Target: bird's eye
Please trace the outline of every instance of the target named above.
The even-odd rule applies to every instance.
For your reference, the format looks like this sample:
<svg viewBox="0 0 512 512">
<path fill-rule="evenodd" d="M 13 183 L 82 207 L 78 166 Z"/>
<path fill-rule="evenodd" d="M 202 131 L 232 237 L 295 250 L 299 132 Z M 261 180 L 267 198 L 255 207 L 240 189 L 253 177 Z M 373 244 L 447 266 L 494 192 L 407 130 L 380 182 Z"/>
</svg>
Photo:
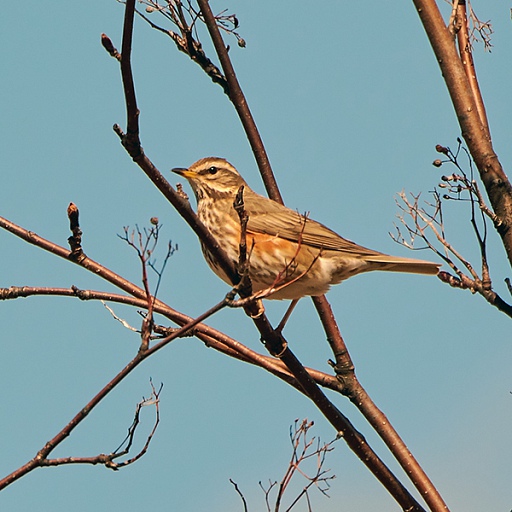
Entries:
<svg viewBox="0 0 512 512">
<path fill-rule="evenodd" d="M 214 166 L 212 166 L 208 169 L 208 173 L 212 175 L 216 174 L 218 170 L 218 168 Z"/>
</svg>

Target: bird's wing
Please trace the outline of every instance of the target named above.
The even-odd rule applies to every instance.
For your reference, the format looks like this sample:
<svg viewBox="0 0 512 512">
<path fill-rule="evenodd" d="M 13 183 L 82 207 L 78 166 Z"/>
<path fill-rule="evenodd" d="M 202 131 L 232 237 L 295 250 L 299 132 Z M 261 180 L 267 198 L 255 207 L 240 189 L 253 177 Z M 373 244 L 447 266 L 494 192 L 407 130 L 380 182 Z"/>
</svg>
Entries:
<svg viewBox="0 0 512 512">
<path fill-rule="evenodd" d="M 296 242 L 300 239 L 303 244 L 321 249 L 341 251 L 364 256 L 374 256 L 382 254 L 376 251 L 370 250 L 342 237 L 322 224 L 307 217 L 276 202 L 253 193 L 255 195 L 246 197 L 246 210 L 249 216 L 247 228 L 249 232 L 264 233 Z"/>
</svg>

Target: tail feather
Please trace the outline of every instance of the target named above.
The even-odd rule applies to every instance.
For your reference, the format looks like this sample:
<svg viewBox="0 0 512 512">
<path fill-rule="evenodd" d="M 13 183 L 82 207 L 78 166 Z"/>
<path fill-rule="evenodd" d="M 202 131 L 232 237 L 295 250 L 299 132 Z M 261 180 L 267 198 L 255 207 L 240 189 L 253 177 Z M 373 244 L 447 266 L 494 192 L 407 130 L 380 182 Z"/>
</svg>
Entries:
<svg viewBox="0 0 512 512">
<path fill-rule="evenodd" d="M 427 261 L 408 258 L 390 256 L 383 254 L 376 256 L 366 257 L 365 260 L 373 266 L 373 270 L 380 270 L 384 271 L 409 273 L 431 275 L 437 275 L 441 266 L 440 264 Z"/>
</svg>

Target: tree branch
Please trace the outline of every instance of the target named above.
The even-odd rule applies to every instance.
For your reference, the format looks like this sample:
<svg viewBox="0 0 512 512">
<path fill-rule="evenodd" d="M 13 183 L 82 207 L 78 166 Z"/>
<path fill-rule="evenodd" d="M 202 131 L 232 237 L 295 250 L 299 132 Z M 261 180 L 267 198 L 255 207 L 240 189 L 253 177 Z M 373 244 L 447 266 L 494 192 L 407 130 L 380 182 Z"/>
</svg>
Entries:
<svg viewBox="0 0 512 512">
<path fill-rule="evenodd" d="M 454 43 L 452 35 L 446 26 L 436 4 L 435 0 L 413 0 L 430 42 L 440 67 L 456 113 L 462 133 L 472 157 L 475 162 L 495 213 L 501 221 L 497 229 L 502 239 L 509 262 L 512 264 L 512 198 L 512 187 L 494 151 L 490 140 L 488 131 L 482 122 L 474 95 Z"/>
<path fill-rule="evenodd" d="M 282 204 L 283 201 L 279 190 L 262 140 L 244 94 L 240 86 L 219 29 L 215 18 L 210 8 L 208 0 L 198 0 L 198 4 L 200 8 L 218 56 L 228 84 L 228 95 L 238 114 L 248 138 L 265 185 L 269 197 Z"/>
<path fill-rule="evenodd" d="M 457 32 L 457 40 L 461 61 L 471 89 L 472 94 L 476 104 L 479 117 L 488 138 L 491 139 L 490 135 L 487 117 L 485 107 L 478 82 L 472 54 L 472 47 L 470 39 L 466 6 L 466 0 L 458 0 L 456 8 L 457 27 L 459 28 Z"/>
<path fill-rule="evenodd" d="M 267 348 L 272 354 L 280 358 L 291 372 L 302 388 L 304 393 L 311 399 L 333 425 L 338 432 L 342 432 L 348 444 L 358 455 L 374 474 L 400 503 L 407 508 L 420 510 L 421 508 L 410 494 L 368 446 L 364 439 L 353 427 L 348 420 L 327 398 L 312 379 L 299 361 L 291 351 L 284 337 L 273 329 L 264 314 L 258 313 L 254 319 L 255 324 L 260 332 Z M 272 190 L 271 197 L 281 202 L 282 201 L 269 166 L 265 167 L 268 160 L 260 138 L 244 97 L 240 88 L 214 17 L 206 0 L 198 0 L 203 15 L 228 81 L 229 87 L 229 95 L 237 110 L 248 135 L 250 142 L 263 175 L 266 186 Z M 128 4 L 133 4 L 133 0 L 128 0 L 127 7 L 128 13 Z M 130 12 L 133 16 L 133 10 L 131 5 Z M 249 314 L 254 317 L 249 309 Z"/>
<path fill-rule="evenodd" d="M 81 290 L 74 286 L 69 288 L 33 287 L 23 286 L 0 289 L 0 300 L 5 300 L 40 295 L 50 295 L 75 297 L 81 300 L 101 300 L 119 303 L 142 308 L 147 308 L 147 300 L 144 290 L 89 258 L 85 258 L 79 262 L 70 258 L 71 252 L 66 249 L 14 224 L 6 219 L 0 217 L 0 227 L 5 229 L 22 239 L 78 265 L 128 293 L 133 296 L 127 296 L 92 290 Z M 272 373 L 288 383 L 300 389 L 298 384 L 282 362 L 272 357 L 265 356 L 256 352 L 223 333 L 201 322 L 191 332 L 208 346 L 245 362 L 258 366 Z M 162 315 L 181 326 L 189 323 L 194 319 L 175 310 L 160 300 L 154 297 L 154 312 Z M 340 385 L 334 376 L 312 369 L 307 370 L 319 384 L 330 389 L 339 391 Z"/>
</svg>

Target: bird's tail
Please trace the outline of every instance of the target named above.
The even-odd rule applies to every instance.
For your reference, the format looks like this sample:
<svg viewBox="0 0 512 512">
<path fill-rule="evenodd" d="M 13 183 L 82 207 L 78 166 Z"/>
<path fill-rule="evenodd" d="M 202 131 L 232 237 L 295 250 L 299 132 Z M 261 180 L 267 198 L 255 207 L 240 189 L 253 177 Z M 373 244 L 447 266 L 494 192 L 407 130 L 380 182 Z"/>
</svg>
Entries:
<svg viewBox="0 0 512 512">
<path fill-rule="evenodd" d="M 438 275 L 440 264 L 427 261 L 401 257 L 390 256 L 383 254 L 372 256 L 368 256 L 364 259 L 370 264 L 372 270 L 380 270 L 384 271 L 409 273 L 431 275 Z"/>
</svg>

